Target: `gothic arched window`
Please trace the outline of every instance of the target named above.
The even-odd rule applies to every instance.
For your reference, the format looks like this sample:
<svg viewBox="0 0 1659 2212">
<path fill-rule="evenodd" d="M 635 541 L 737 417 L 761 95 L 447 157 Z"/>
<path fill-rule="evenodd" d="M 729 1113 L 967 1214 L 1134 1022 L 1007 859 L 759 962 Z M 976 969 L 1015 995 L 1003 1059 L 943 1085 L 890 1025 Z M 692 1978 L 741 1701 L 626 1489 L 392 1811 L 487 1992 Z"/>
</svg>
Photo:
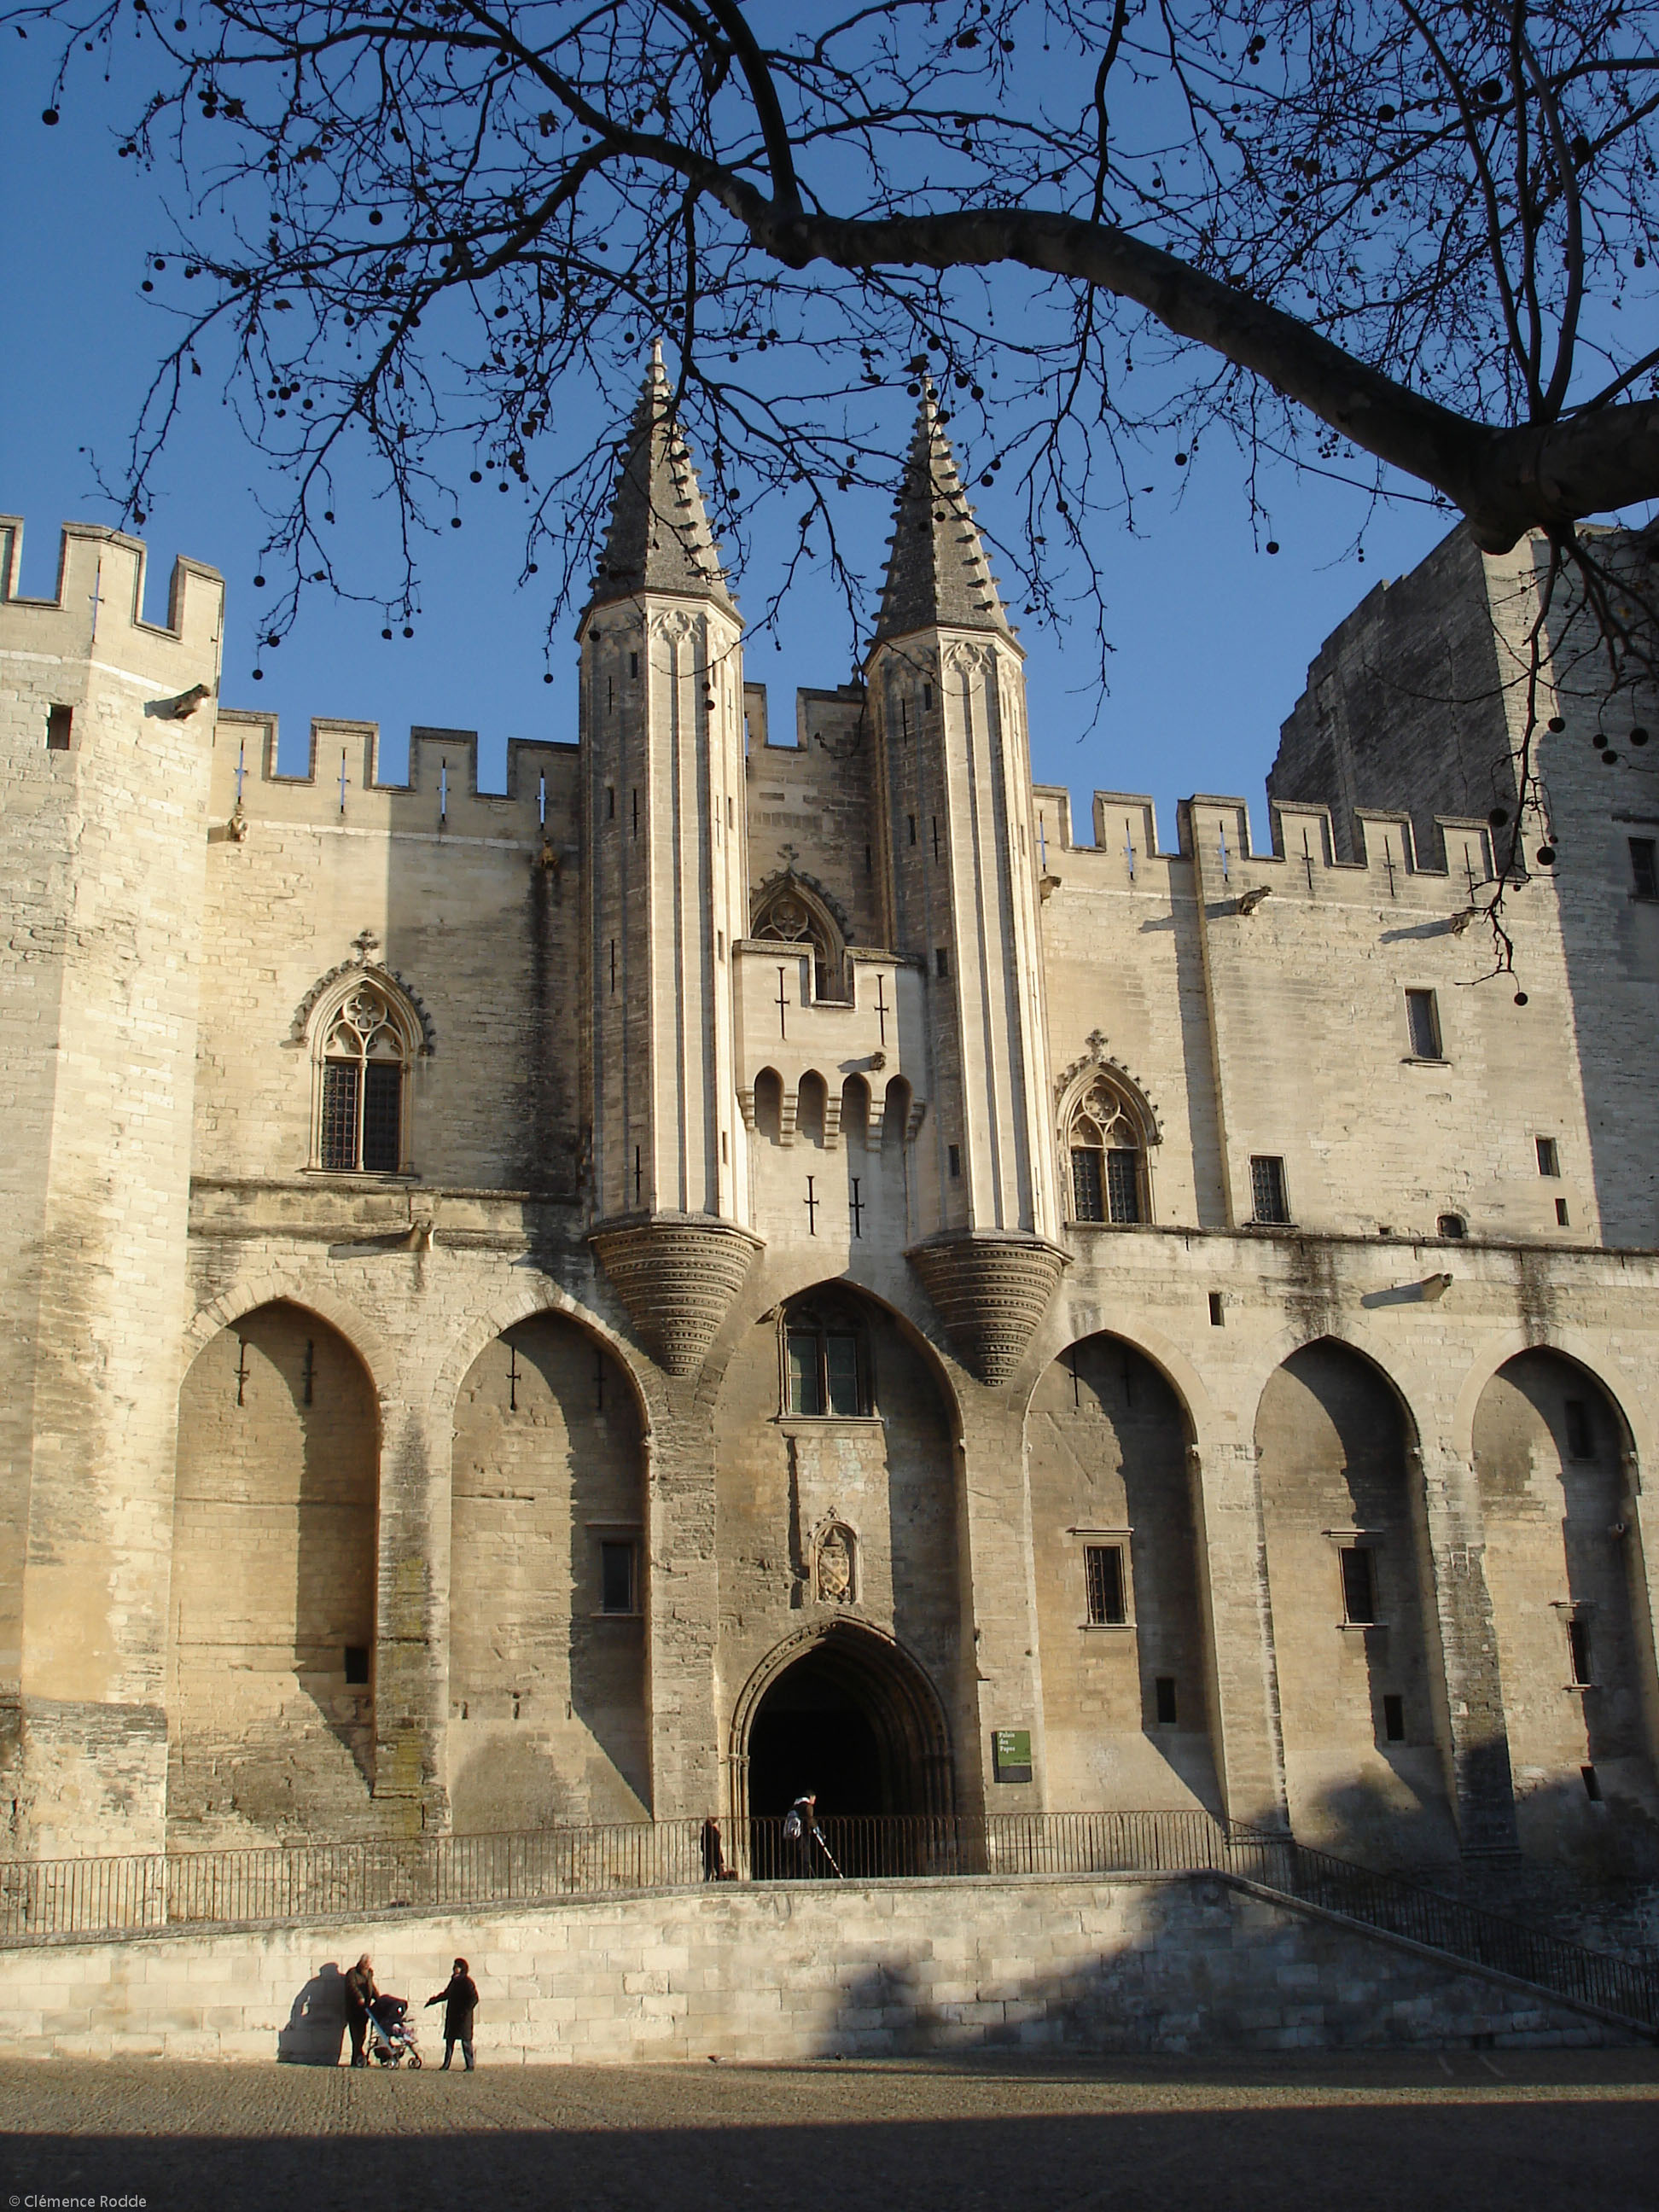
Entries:
<svg viewBox="0 0 1659 2212">
<path fill-rule="evenodd" d="M 868 1339 L 860 1315 L 841 1301 L 802 1300 L 790 1304 L 784 1316 L 784 1403 L 787 1414 L 802 1416 L 868 1416 L 872 1408 Z"/>
<path fill-rule="evenodd" d="M 1128 1101 L 1103 1074 L 1091 1083 L 1073 1106 L 1064 1144 L 1069 1156 L 1073 1218 L 1079 1222 L 1136 1224 L 1146 1219 L 1144 1136 L 1139 1115 Z"/>
<path fill-rule="evenodd" d="M 813 960 L 813 993 L 816 1000 L 841 1000 L 844 994 L 844 960 L 840 933 L 819 902 L 793 877 L 787 876 L 762 891 L 751 925 L 750 938 L 792 945 L 805 951 L 810 945 Z"/>
<path fill-rule="evenodd" d="M 315 1027 L 318 1043 L 313 1160 L 322 1169 L 342 1172 L 398 1173 L 410 1158 L 408 1069 L 421 1043 L 419 1024 L 402 994 L 387 981 L 366 974 L 353 980 L 324 1010 Z"/>
</svg>

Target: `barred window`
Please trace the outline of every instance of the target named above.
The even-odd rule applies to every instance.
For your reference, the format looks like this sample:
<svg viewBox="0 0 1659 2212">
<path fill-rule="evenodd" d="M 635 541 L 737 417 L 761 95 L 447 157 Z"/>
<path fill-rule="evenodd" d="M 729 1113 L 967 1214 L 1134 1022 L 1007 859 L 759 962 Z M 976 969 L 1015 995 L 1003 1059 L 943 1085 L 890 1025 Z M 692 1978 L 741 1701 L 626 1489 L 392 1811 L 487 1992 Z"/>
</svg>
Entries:
<svg viewBox="0 0 1659 2212">
<path fill-rule="evenodd" d="M 1285 1224 L 1291 1220 L 1287 1202 L 1283 1158 L 1271 1156 L 1252 1156 L 1250 1164 L 1254 1222 L 1263 1224 Z"/>
<path fill-rule="evenodd" d="M 1126 1595 L 1122 1547 L 1116 1545 L 1089 1545 L 1085 1549 L 1085 1588 L 1088 1624 L 1094 1626 L 1121 1626 L 1127 1623 Z"/>
<path fill-rule="evenodd" d="M 1094 1081 L 1073 1109 L 1066 1139 L 1070 1161 L 1073 1220 L 1083 1223 L 1136 1224 L 1146 1219 L 1143 1135 L 1139 1116 L 1124 1097 L 1103 1076 Z"/>
<path fill-rule="evenodd" d="M 398 994 L 368 976 L 352 986 L 320 1024 L 321 1054 L 313 1158 L 317 1166 L 337 1172 L 398 1173 L 407 1161 L 407 1072 L 418 1034 L 413 1016 Z"/>
</svg>

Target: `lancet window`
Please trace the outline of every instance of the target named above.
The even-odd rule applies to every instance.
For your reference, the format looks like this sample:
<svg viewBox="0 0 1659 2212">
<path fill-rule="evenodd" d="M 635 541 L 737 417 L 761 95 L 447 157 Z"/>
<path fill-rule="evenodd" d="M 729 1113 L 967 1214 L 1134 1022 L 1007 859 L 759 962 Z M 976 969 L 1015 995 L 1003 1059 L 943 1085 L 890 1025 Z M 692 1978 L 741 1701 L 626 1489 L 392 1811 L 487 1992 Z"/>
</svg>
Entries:
<svg viewBox="0 0 1659 2212">
<path fill-rule="evenodd" d="M 409 1069 L 419 1042 L 419 1025 L 401 994 L 388 984 L 366 975 L 353 981 L 336 1000 L 317 1024 L 316 1107 L 313 1151 L 314 1165 L 336 1172 L 398 1173 L 409 1160 Z"/>
<path fill-rule="evenodd" d="M 816 1000 L 840 1000 L 845 995 L 842 950 L 839 933 L 818 904 L 793 878 L 787 877 L 762 892 L 751 926 L 750 937 L 795 945 L 804 951 L 810 945 L 814 965 L 813 990 Z"/>
<path fill-rule="evenodd" d="M 1145 1138 L 1139 1115 L 1129 1100 L 1103 1074 L 1091 1084 L 1073 1106 L 1063 1142 L 1069 1161 L 1073 1218 L 1079 1222 L 1136 1224 L 1147 1218 L 1145 1167 Z"/>
</svg>

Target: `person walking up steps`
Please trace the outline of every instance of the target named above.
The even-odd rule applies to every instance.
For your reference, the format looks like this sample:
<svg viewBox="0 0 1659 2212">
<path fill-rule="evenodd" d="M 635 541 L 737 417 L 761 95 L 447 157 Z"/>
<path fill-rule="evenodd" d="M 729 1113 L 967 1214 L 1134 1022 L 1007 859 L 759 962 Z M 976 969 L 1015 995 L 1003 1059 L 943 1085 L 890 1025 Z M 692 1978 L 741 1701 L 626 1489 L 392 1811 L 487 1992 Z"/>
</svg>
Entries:
<svg viewBox="0 0 1659 2212">
<path fill-rule="evenodd" d="M 465 1958 L 455 1959 L 450 1980 L 445 1988 L 427 2000 L 427 2008 L 441 2003 L 445 2006 L 444 2024 L 445 2055 L 440 2070 L 449 2069 L 455 2042 L 460 2042 L 466 2071 L 475 2070 L 473 2020 L 480 1999 Z"/>
</svg>

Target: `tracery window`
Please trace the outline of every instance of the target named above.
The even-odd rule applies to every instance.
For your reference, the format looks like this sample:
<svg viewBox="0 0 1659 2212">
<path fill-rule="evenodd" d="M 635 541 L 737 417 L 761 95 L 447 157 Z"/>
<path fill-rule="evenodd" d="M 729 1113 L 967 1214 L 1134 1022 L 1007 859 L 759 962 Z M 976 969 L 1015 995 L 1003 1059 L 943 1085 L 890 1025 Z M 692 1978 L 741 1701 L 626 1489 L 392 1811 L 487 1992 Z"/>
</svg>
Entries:
<svg viewBox="0 0 1659 2212">
<path fill-rule="evenodd" d="M 786 1311 L 784 1330 L 784 1407 L 789 1416 L 867 1416 L 872 1409 L 868 1340 L 861 1318 L 849 1307 L 840 1303 L 812 1301 L 793 1304 Z"/>
<path fill-rule="evenodd" d="M 400 994 L 366 975 L 351 984 L 319 1023 L 314 1164 L 323 1169 L 339 1172 L 398 1173 L 408 1159 L 408 1069 L 417 1044 L 418 1030 Z"/>
<path fill-rule="evenodd" d="M 1146 1219 L 1144 1138 L 1139 1115 L 1103 1074 L 1093 1081 L 1073 1106 L 1065 1140 L 1070 1164 L 1073 1220 L 1133 1224 Z"/>
<path fill-rule="evenodd" d="M 838 936 L 817 906 L 791 878 L 787 878 L 763 894 L 751 925 L 752 938 L 793 945 L 803 950 L 811 945 L 814 966 L 813 990 L 816 1000 L 840 1000 L 844 996 L 843 963 Z"/>
</svg>

